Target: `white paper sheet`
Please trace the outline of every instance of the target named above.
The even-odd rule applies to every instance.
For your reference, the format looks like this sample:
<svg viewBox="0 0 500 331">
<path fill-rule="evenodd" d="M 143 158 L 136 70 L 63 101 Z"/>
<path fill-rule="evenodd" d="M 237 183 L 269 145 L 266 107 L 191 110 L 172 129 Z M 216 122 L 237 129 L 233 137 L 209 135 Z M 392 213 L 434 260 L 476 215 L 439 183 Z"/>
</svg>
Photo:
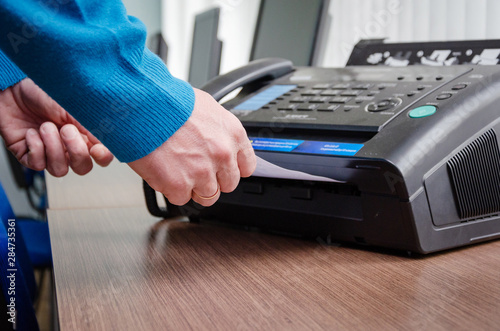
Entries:
<svg viewBox="0 0 500 331">
<path fill-rule="evenodd" d="M 331 178 L 319 176 L 314 175 L 303 172 L 283 168 L 265 160 L 257 156 L 257 166 L 253 176 L 288 179 L 301 180 L 315 181 L 334 182 L 342 182 Z"/>
</svg>

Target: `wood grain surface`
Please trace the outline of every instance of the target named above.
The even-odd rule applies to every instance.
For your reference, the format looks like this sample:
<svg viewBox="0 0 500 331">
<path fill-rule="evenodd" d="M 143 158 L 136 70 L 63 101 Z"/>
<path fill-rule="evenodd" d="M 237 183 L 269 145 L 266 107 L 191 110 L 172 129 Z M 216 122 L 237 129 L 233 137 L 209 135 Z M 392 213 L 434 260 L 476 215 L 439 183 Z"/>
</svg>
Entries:
<svg viewBox="0 0 500 331">
<path fill-rule="evenodd" d="M 367 330 L 500 330 L 500 241 L 493 242 L 423 257 L 349 247 L 326 245 L 320 241 L 316 242 L 246 231 L 204 223 L 194 224 L 179 220 L 159 220 L 151 217 L 143 207 L 119 208 L 49 210 L 49 220 L 53 249 L 55 278 L 61 330 Z"/>
<path fill-rule="evenodd" d="M 94 167 L 91 172 L 84 176 L 80 176 L 71 171 L 68 175 L 58 178 L 52 176 L 46 172 L 46 181 L 49 205 L 49 209 L 93 208 L 143 206 L 145 202 L 142 189 L 142 179 L 125 164 L 115 159 L 108 167 L 100 167 L 94 163 Z"/>
</svg>

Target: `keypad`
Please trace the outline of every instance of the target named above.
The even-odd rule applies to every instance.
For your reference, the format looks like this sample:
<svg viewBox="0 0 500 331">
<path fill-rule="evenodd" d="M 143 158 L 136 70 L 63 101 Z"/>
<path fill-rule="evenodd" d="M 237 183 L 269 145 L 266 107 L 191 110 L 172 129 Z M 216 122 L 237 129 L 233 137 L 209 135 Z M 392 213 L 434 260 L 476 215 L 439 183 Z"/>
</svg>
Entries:
<svg viewBox="0 0 500 331">
<path fill-rule="evenodd" d="M 272 128 L 276 126 L 281 128 L 339 130 L 360 130 L 370 132 L 377 132 L 395 116 L 399 115 L 408 106 L 416 102 L 441 84 L 436 77 L 417 79 L 407 79 L 410 75 L 401 80 L 395 75 L 392 80 L 384 81 L 317 81 L 309 83 L 294 84 L 290 81 L 266 87 L 252 95 L 242 103 L 233 108 L 234 113 L 246 127 L 254 127 L 258 128 L 268 126 Z M 454 93 L 467 88 L 467 84 L 460 82 L 451 86 L 452 91 L 437 93 L 432 99 L 438 102 L 452 98 Z M 260 102 L 267 99 L 266 103 L 256 107 Z M 276 95 L 272 100 L 266 98 Z"/>
<path fill-rule="evenodd" d="M 325 134 L 328 130 L 349 131 L 378 132 L 398 116 L 409 116 L 407 111 L 425 105 L 432 105 L 439 109 L 443 109 L 443 104 L 454 101 L 463 90 L 468 91 L 475 77 L 465 75 L 470 69 L 459 66 L 438 68 L 417 67 L 399 68 L 367 68 L 363 67 L 331 68 L 298 67 L 294 72 L 263 85 L 256 84 L 257 90 L 252 91 L 251 85 L 232 101 L 228 101 L 225 106 L 241 121 L 245 128 L 253 130 L 267 128 L 274 130 L 278 129 L 305 130 L 324 130 Z M 416 118 L 423 115 L 415 111 L 412 118 Z M 464 81 L 454 79 L 464 75 Z"/>
<path fill-rule="evenodd" d="M 380 95 L 381 91 L 386 89 L 389 85 L 358 82 L 354 83 L 334 83 L 330 84 L 326 83 L 298 86 L 292 90 L 266 105 L 266 109 L 275 109 L 288 112 L 294 111 L 301 112 L 309 112 L 313 111 L 324 112 L 334 112 L 338 110 L 345 110 L 347 111 L 360 109 L 370 112 L 375 112 L 386 111 L 398 106 L 402 100 L 389 97 L 377 99 L 376 97 Z M 397 87 L 393 84 L 389 84 L 391 89 Z"/>
</svg>

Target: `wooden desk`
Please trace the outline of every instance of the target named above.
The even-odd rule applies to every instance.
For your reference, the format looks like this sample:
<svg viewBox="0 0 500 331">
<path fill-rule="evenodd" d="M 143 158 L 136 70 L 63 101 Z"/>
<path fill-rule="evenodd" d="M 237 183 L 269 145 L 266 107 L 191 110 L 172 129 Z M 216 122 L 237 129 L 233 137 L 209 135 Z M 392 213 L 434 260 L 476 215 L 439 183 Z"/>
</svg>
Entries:
<svg viewBox="0 0 500 331">
<path fill-rule="evenodd" d="M 142 187 L 142 179 L 125 164 L 119 162 L 115 159 L 108 167 L 100 167 L 95 164 L 91 172 L 84 176 L 80 176 L 70 171 L 69 175 L 59 178 L 54 177 L 47 173 L 46 176 L 46 181 L 49 205 L 50 209 L 96 208 L 109 207 L 120 207 L 141 206 L 145 205 Z"/>
<path fill-rule="evenodd" d="M 86 177 L 49 178 L 48 188 L 50 207 L 48 214 L 53 254 L 55 282 L 61 330 L 276 330 L 332 329 L 339 330 L 498 330 L 500 325 L 500 241 L 423 257 L 414 257 L 346 247 L 327 246 L 321 243 L 245 231 L 203 223 L 193 224 L 178 220 L 161 221 L 147 212 L 142 194 L 141 180 L 125 166 L 117 162 L 109 168 L 95 169 Z"/>
<path fill-rule="evenodd" d="M 161 221 L 150 216 L 144 207 L 120 208 L 49 210 L 49 221 L 52 239 L 55 278 L 61 330 L 286 330 L 322 329 L 357 330 L 498 330 L 500 323 L 500 241 L 418 258 L 344 247 L 327 246 L 320 243 L 258 233 L 254 233 L 207 224 L 193 224 L 177 220 Z"/>
</svg>

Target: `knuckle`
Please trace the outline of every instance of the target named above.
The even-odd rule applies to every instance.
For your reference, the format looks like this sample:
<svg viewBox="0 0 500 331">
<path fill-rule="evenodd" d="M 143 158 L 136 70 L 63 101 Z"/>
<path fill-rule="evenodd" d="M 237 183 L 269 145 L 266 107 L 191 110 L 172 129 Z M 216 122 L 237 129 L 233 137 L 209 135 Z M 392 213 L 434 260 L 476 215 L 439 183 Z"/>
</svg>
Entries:
<svg viewBox="0 0 500 331">
<path fill-rule="evenodd" d="M 235 119 L 235 122 L 233 126 L 232 127 L 233 133 L 237 138 L 238 141 L 246 141 L 248 140 L 246 131 L 241 123 L 238 119 Z"/>
<path fill-rule="evenodd" d="M 193 169 L 193 175 L 197 182 L 199 182 L 201 178 L 201 180 L 205 180 L 209 178 L 210 178 L 212 172 L 210 168 L 208 167 L 198 167 L 195 169 Z"/>
<path fill-rule="evenodd" d="M 175 205 L 183 205 L 187 203 L 191 198 L 190 193 L 187 188 L 187 184 L 181 180 L 171 180 L 169 181 L 164 181 L 160 183 L 152 181 L 149 185 L 156 191 L 161 192 L 167 199 L 171 203 Z"/>
<path fill-rule="evenodd" d="M 216 151 L 215 156 L 218 162 L 225 164 L 230 163 L 233 159 L 233 151 L 231 148 L 225 147 L 224 148 L 220 148 Z"/>
</svg>

